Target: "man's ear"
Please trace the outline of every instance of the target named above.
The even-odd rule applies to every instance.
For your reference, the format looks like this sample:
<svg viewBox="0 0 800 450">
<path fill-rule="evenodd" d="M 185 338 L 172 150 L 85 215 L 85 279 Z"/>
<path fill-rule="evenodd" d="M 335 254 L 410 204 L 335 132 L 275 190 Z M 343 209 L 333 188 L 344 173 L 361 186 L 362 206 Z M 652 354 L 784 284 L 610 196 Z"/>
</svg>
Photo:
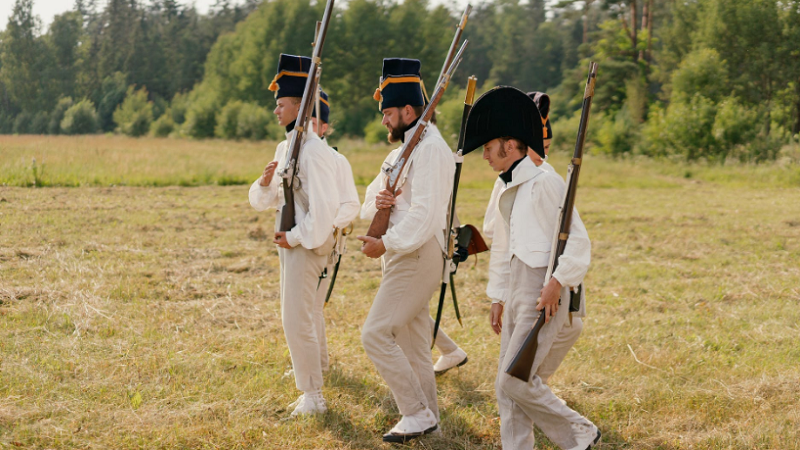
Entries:
<svg viewBox="0 0 800 450">
<path fill-rule="evenodd" d="M 412 119 L 413 121 L 414 111 L 413 107 L 409 105 L 405 105 L 402 110 L 403 111 L 402 116 L 403 120 L 407 123 L 411 122 Z"/>
<path fill-rule="evenodd" d="M 515 153 L 519 153 L 519 152 L 513 139 L 509 139 L 504 142 L 504 149 L 505 153 L 509 155 L 513 155 Z"/>
</svg>

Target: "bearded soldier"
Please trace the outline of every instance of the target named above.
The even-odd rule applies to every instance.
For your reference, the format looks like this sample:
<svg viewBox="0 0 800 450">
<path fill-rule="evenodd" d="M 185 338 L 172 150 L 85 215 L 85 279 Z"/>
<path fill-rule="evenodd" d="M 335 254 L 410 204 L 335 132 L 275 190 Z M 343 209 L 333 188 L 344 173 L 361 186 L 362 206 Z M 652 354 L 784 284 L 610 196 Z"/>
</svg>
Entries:
<svg viewBox="0 0 800 450">
<path fill-rule="evenodd" d="M 382 257 L 383 279 L 362 330 L 362 342 L 366 352 L 393 393 L 402 418 L 383 438 L 386 442 L 402 442 L 437 430 L 439 418 L 435 378 L 430 352 L 432 332 L 428 301 L 439 286 L 445 248 L 446 217 L 455 169 L 452 153 L 436 127 L 431 124 L 401 174 L 395 197 L 385 188 L 387 175 L 382 171 L 368 187 L 362 209 L 362 218 L 371 219 L 379 209 L 391 208 L 389 230 L 380 238 L 358 236 L 363 241 L 362 252 L 372 258 Z M 425 102 L 420 75 L 421 64 L 417 59 L 384 58 L 381 82 L 374 96 L 383 115 L 382 123 L 389 132 L 389 141 L 393 143 L 403 142 L 411 137 L 415 125 L 424 110 Z M 383 167 L 393 164 L 402 150 L 402 146 L 389 153 Z"/>
<path fill-rule="evenodd" d="M 297 179 L 292 185 L 295 190 L 295 226 L 288 232 L 279 231 L 280 213 L 284 200 L 280 179 L 275 169 L 284 167 L 294 127 L 311 62 L 307 57 L 280 54 L 277 74 L 269 88 L 275 92 L 277 105 L 274 111 L 280 125 L 286 126 L 286 139 L 277 146 L 274 160 L 267 165 L 261 177 L 251 185 L 249 196 L 251 205 L 259 211 L 275 208 L 278 212 L 274 242 L 278 247 L 280 262 L 281 315 L 284 332 L 290 352 L 297 388 L 304 393 L 289 407 L 293 408 L 292 416 L 325 412 L 327 408 L 322 392 L 323 379 L 320 358 L 320 341 L 314 321 L 314 308 L 318 278 L 332 249 L 334 220 L 339 202 L 335 169 L 336 161 L 335 156 L 325 143 L 313 132 L 305 132 L 298 163 Z"/>
<path fill-rule="evenodd" d="M 338 208 L 333 222 L 334 230 L 335 246 L 319 279 L 314 307 L 314 319 L 319 343 L 321 367 L 323 371 L 327 371 L 329 366 L 329 360 L 323 310 L 325 305 L 328 289 L 337 261 L 345 249 L 344 242 L 346 238 L 344 231 L 359 214 L 360 203 L 351 168 L 347 158 L 334 147 L 328 147 L 335 157 L 336 165 L 336 184 L 338 195 Z M 330 99 L 324 91 L 320 90 L 319 104 L 320 113 L 318 117 L 316 106 L 313 111 L 310 128 L 319 134 L 326 146 L 328 143 L 326 137 L 329 132 Z"/>
<path fill-rule="evenodd" d="M 589 449 L 600 441 L 600 432 L 594 424 L 570 408 L 551 391 L 540 372 L 544 367 L 553 366 L 552 359 L 564 359 L 554 347 L 568 321 L 569 287 L 579 287 L 589 267 L 591 246 L 585 227 L 575 210 L 566 248 L 548 284 L 544 285 L 556 223 L 566 187 L 560 176 L 537 167 L 527 155 L 528 147 L 544 158 L 543 136 L 539 113 L 533 101 L 523 93 L 511 87 L 499 87 L 488 92 L 475 103 L 468 119 L 464 149 L 465 153 L 482 146 L 484 158 L 495 171 L 499 172 L 504 188 L 498 200 L 499 215 L 493 227 L 494 236 L 490 266 L 490 285 L 499 289 L 489 294 L 497 301 L 492 303 L 490 320 L 494 331 L 502 334 L 496 388 L 500 418 L 503 449 L 532 449 L 534 445 L 533 424 L 537 425 L 549 439 L 564 449 L 579 450 Z M 545 314 L 546 325 L 541 329 L 530 379 L 524 382 L 505 372 L 539 315 Z"/>
</svg>

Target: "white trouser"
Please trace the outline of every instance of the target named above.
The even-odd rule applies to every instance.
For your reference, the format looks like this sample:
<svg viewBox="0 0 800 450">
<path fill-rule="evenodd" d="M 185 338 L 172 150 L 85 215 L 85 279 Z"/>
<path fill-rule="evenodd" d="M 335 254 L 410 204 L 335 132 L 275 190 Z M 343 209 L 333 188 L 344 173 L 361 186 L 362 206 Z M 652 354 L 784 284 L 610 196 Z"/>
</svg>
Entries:
<svg viewBox="0 0 800 450">
<path fill-rule="evenodd" d="M 431 320 L 429 313 L 429 302 L 440 281 L 442 258 L 441 250 L 435 238 L 431 238 L 420 249 L 405 255 L 388 252 L 383 256 L 383 279 L 362 330 L 362 342 L 366 352 L 392 392 L 401 414 L 412 415 L 427 407 L 431 409 L 438 420 L 439 415 L 436 394 L 436 384 L 430 349 L 432 335 Z"/>
<path fill-rule="evenodd" d="M 329 367 L 329 359 L 325 326 L 324 310 L 325 304 L 325 298 L 332 279 L 335 264 L 329 264 L 322 270 L 327 270 L 327 276 L 319 280 L 319 286 L 316 292 L 316 296 L 314 306 L 314 320 L 318 338 L 320 361 L 322 370 L 327 371 Z"/>
<path fill-rule="evenodd" d="M 510 294 L 504 307 L 500 354 L 496 387 L 501 423 L 501 437 L 503 450 L 534 449 L 533 425 L 537 425 L 549 439 L 562 448 L 571 448 L 577 445 L 571 423 L 589 425 L 589 420 L 570 408 L 550 390 L 538 373 L 543 365 L 550 368 L 549 376 L 566 353 L 561 351 L 552 352 L 554 344 L 568 321 L 568 302 L 563 302 L 557 313 L 541 329 L 538 338 L 538 349 L 533 363 L 531 380 L 525 382 L 511 376 L 505 372 L 539 315 L 536 309 L 536 301 L 543 286 L 546 268 L 530 268 L 516 257 L 512 257 L 509 287 Z M 559 359 L 558 363 L 553 364 L 553 359 Z"/>
<path fill-rule="evenodd" d="M 284 332 L 291 356 L 297 389 L 306 392 L 312 392 L 321 390 L 323 383 L 322 371 L 319 357 L 320 351 L 319 340 L 314 319 L 317 286 L 319 277 L 327 258 L 319 255 L 298 245 L 291 249 L 278 248 L 280 263 L 281 312 Z"/>
</svg>

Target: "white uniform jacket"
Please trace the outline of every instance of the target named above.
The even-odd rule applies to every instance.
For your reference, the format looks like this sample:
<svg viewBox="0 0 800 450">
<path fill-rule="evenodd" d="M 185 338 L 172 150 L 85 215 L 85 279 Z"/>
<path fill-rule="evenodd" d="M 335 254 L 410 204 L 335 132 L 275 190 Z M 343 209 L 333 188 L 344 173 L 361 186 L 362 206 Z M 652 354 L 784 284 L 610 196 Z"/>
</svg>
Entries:
<svg viewBox="0 0 800 450">
<path fill-rule="evenodd" d="M 382 239 L 387 250 L 400 254 L 408 254 L 419 248 L 435 235 L 442 251 L 445 251 L 444 234 L 455 169 L 455 163 L 451 151 L 435 125 L 429 124 L 424 136 L 412 154 L 400 178 L 398 185 L 402 190 L 391 213 L 389 229 Z M 385 188 L 387 175 L 382 171 L 367 188 L 360 215 L 364 219 L 371 220 L 377 211 L 375 205 L 376 195 Z M 384 168 L 393 164 L 402 150 L 402 146 L 389 153 L 384 162 Z M 405 140 L 410 139 L 413 131 L 413 127 L 405 133 Z"/>
<path fill-rule="evenodd" d="M 500 302 L 504 301 L 506 290 L 506 280 L 503 278 L 502 265 L 494 264 L 490 263 L 493 259 L 510 260 L 505 253 L 501 253 L 499 249 L 508 245 L 506 234 L 506 230 L 501 225 L 502 219 L 499 219 L 500 215 L 498 208 L 499 198 L 506 188 L 504 181 L 499 176 L 495 182 L 485 214 L 484 218 L 483 229 L 484 237 L 492 239 L 489 270 L 490 274 L 486 292 L 490 299 L 494 302 Z M 554 168 L 545 161 L 539 168 L 547 172 L 556 173 Z"/>
<path fill-rule="evenodd" d="M 504 288 L 508 283 L 511 256 L 515 256 L 531 268 L 548 267 L 553 239 L 558 226 L 558 212 L 564 197 L 566 185 L 559 175 L 537 168 L 529 158 L 525 158 L 513 169 L 511 181 L 498 197 L 498 211 L 502 221 L 495 222 L 490 262 L 490 278 L 487 292 L 494 301 L 499 300 L 505 301 L 507 293 Z M 591 256 L 591 244 L 585 227 L 578 213 L 574 209 L 570 233 L 564 253 L 560 258 L 558 267 L 553 275 L 564 287 L 562 297 L 568 299 L 568 287 L 580 286 L 589 267 Z M 491 287 L 503 289 L 501 298 L 497 298 L 498 290 L 490 292 Z M 583 315 L 583 306 L 579 315 Z"/>
<path fill-rule="evenodd" d="M 336 158 L 332 151 L 316 134 L 309 130 L 304 136 L 304 141 L 301 147 L 297 174 L 300 184 L 300 193 L 295 195 L 295 225 L 286 235 L 287 243 L 293 247 L 300 245 L 310 250 L 320 247 L 330 240 L 333 223 L 339 203 L 336 172 Z M 261 176 L 252 184 L 249 193 L 250 205 L 259 212 L 273 208 L 280 211 L 284 203 L 282 180 L 278 173 L 284 166 L 288 151 L 288 146 L 294 130 L 286 134 L 287 140 L 281 142 L 276 149 L 275 160 L 279 163 L 269 186 L 260 186 Z M 304 204 L 302 197 L 307 197 L 307 209 Z"/>
<path fill-rule="evenodd" d="M 345 156 L 331 148 L 336 160 L 336 174 L 339 202 L 337 211 L 333 222 L 333 226 L 340 229 L 347 227 L 359 214 L 361 204 L 355 184 L 351 166 Z"/>
</svg>

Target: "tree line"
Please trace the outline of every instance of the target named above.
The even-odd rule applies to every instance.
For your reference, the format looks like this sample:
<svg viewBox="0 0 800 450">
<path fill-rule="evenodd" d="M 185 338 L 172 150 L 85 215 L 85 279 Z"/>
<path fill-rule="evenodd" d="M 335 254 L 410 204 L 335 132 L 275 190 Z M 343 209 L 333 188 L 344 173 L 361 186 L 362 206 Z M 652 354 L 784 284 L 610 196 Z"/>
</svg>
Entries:
<svg viewBox="0 0 800 450">
<path fill-rule="evenodd" d="M 600 68 L 589 138 L 593 151 L 616 155 L 639 154 L 722 161 L 732 158 L 751 161 L 774 159 L 800 131 L 800 0 L 563 0 L 555 4 L 537 0 L 496 0 L 475 6 L 463 34 L 470 42 L 466 55 L 439 109 L 440 125 L 445 136 L 455 141 L 466 76 L 475 74 L 483 91 L 498 84 L 551 93 L 556 145 L 574 141 L 588 61 L 599 61 Z M 275 139 L 283 134 L 272 116 L 273 93 L 268 90 L 280 53 L 309 54 L 315 23 L 322 15 L 324 1 L 288 0 L 252 1 L 236 4 L 221 0 L 208 16 L 170 0 L 110 0 L 101 12 L 89 0 L 77 0 L 73 11 L 57 16 L 46 32 L 41 34 L 31 13 L 32 0 L 18 0 L 0 40 L 0 132 L 67 133 L 111 131 L 133 135 Z M 420 58 L 427 89 L 431 93 L 461 12 L 423 0 L 352 0 L 336 8 L 324 49 L 322 85 L 332 101 L 331 121 L 337 136 L 364 136 L 376 142 L 385 135 L 372 94 L 377 86 L 383 56 Z"/>
<path fill-rule="evenodd" d="M 137 86 L 136 92 L 145 92 L 154 118 L 162 115 L 177 95 L 187 92 L 202 79 L 206 57 L 219 35 L 233 30 L 235 25 L 256 8 L 256 1 L 248 0 L 235 5 L 229 0 L 219 0 L 209 14 L 201 14 L 192 6 L 182 6 L 175 0 L 152 0 L 147 3 L 135 0 L 110 0 L 100 9 L 97 0 L 75 0 L 73 10 L 55 16 L 53 22 L 43 31 L 39 17 L 33 15 L 33 0 L 15 0 L 11 16 L 0 36 L 0 133 L 81 133 L 116 130 L 122 126 L 114 121 L 114 113 L 126 98 L 130 86 Z"/>
</svg>

